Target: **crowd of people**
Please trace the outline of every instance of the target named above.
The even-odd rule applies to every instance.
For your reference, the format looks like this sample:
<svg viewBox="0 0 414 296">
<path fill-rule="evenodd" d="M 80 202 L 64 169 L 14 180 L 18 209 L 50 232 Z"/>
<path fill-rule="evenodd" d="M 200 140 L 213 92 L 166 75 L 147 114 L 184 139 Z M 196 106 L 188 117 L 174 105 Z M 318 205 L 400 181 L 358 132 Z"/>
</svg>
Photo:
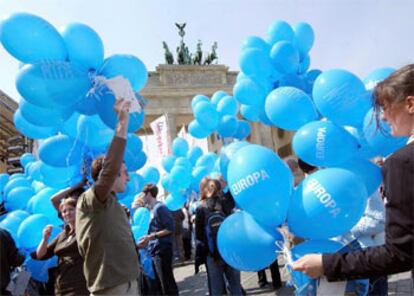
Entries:
<svg viewBox="0 0 414 296">
<path fill-rule="evenodd" d="M 131 231 L 129 212 L 118 202 L 117 194 L 124 192 L 129 178 L 127 169 L 123 161 L 129 118 L 129 103 L 119 98 L 114 106 L 118 119 L 114 137 L 106 155 L 94 160 L 91 168 L 92 186 L 85 188 L 85 180 L 71 188 L 54 195 L 51 200 L 64 222 L 64 229 L 50 242 L 52 227 L 48 225 L 43 231 L 43 237 L 35 252 L 29 254 L 33 259 L 44 260 L 56 255 L 58 260 L 54 278 L 54 294 L 59 295 L 178 295 L 179 291 L 174 277 L 173 264 L 194 257 L 195 273 L 199 272 L 201 265 L 206 267 L 209 295 L 245 295 L 239 271 L 230 266 L 221 258 L 217 245 L 218 229 L 225 218 L 237 210 L 235 202 L 227 188 L 226 181 L 221 177 L 215 179 L 206 177 L 200 182 L 198 204 L 195 209 L 188 203 L 180 210 L 172 212 L 158 198 L 157 185 L 147 184 L 131 205 L 133 210 L 143 206 L 150 210 L 151 216 L 148 233 L 136 242 Z M 393 136 L 411 136 L 409 144 L 386 159 L 383 169 L 383 187 L 369 198 L 365 212 L 359 223 L 347 233 L 336 239 L 346 244 L 357 241 L 359 248 L 343 253 L 306 255 L 293 263 L 293 270 L 304 272 L 314 279 L 325 275 L 330 281 L 349 280 L 348 289 L 359 295 L 387 295 L 387 275 L 413 269 L 414 231 L 414 187 L 412 183 L 414 173 L 414 65 L 409 65 L 397 71 L 377 86 L 374 91 L 375 103 L 381 116 L 390 123 Z M 24 262 L 24 256 L 19 253 L 11 236 L 6 230 L 0 229 L 1 246 L 1 294 L 8 295 L 6 288 L 10 280 L 10 271 Z M 296 184 L 301 180 L 296 173 L 299 167 L 305 175 L 314 172 L 316 168 L 300 160 L 296 163 L 290 160 L 286 162 L 294 172 Z M 273 288 L 278 290 L 282 285 L 277 259 L 270 266 Z M 262 287 L 268 284 L 264 269 L 258 272 L 258 283 Z M 292 245 L 299 243 L 303 239 L 292 236 Z M 363 278 L 365 282 L 354 282 Z"/>
</svg>

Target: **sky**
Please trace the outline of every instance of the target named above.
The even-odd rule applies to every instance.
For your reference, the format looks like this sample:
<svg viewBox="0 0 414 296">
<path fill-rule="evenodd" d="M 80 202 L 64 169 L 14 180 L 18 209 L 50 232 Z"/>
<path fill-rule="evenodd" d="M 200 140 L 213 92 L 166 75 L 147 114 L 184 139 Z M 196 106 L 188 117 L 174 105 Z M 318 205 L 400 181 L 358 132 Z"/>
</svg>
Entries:
<svg viewBox="0 0 414 296">
<path fill-rule="evenodd" d="M 243 39 L 251 35 L 265 37 L 268 26 L 275 20 L 284 20 L 292 24 L 302 21 L 310 23 L 315 31 L 315 43 L 310 53 L 311 59 L 311 67 L 323 70 L 338 68 L 350 70 L 362 78 L 370 72 L 379 67 L 399 67 L 414 61 L 413 19 L 414 1 L 408 0 L 242 0 L 99 0 L 0 0 L 0 18 L 16 12 L 29 12 L 41 16 L 59 29 L 72 22 L 79 22 L 89 25 L 100 35 L 105 47 L 105 56 L 117 53 L 134 54 L 146 64 L 148 70 L 155 70 L 156 65 L 164 63 L 162 41 L 166 41 L 173 52 L 180 41 L 174 22 L 187 22 L 185 40 L 191 52 L 195 51 L 196 44 L 199 39 L 203 42 L 203 50 L 208 51 L 215 40 L 218 42 L 218 51 L 219 63 L 229 66 L 230 70 L 239 70 L 238 62 Z M 18 72 L 18 62 L 0 46 L 0 89 L 18 101 L 19 96 L 15 86 L 15 78 Z"/>
</svg>

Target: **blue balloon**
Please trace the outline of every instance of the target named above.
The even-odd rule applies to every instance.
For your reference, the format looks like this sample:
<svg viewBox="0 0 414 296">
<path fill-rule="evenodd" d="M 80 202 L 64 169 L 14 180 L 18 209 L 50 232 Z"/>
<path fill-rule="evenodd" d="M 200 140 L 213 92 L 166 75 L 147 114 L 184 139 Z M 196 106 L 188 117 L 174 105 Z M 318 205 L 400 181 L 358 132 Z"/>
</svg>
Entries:
<svg viewBox="0 0 414 296">
<path fill-rule="evenodd" d="M 21 163 L 22 167 L 25 167 L 28 163 L 36 160 L 33 154 L 31 153 L 25 153 L 20 156 L 20 165 Z"/>
<path fill-rule="evenodd" d="M 188 130 L 191 136 L 195 137 L 193 138 L 202 139 L 208 137 L 212 132 L 212 130 L 208 129 L 207 129 L 200 124 L 197 120 L 192 120 L 194 121 L 191 121 L 188 127 Z"/>
<path fill-rule="evenodd" d="M 363 131 L 363 135 L 367 142 L 371 148 L 377 155 L 381 155 L 385 157 L 401 148 L 405 146 L 408 140 L 408 137 L 393 137 L 391 134 L 391 129 L 390 125 L 386 122 L 380 119 L 376 120 L 375 115 L 372 108 L 366 115 L 364 121 Z"/>
<path fill-rule="evenodd" d="M 190 171 L 183 167 L 179 166 L 174 166 L 171 171 L 171 176 L 170 174 L 173 183 L 177 186 L 177 188 L 173 188 L 179 190 L 188 188 L 188 187 L 191 183 L 191 171 Z"/>
<path fill-rule="evenodd" d="M 208 97 L 204 95 L 198 95 L 194 96 L 191 102 L 191 106 L 193 110 L 194 110 L 194 109 L 198 103 L 203 102 L 211 103 L 210 102 L 210 101 Z"/>
<path fill-rule="evenodd" d="M 25 187 L 21 186 L 23 187 L 17 187 L 8 192 L 7 197 L 5 204 L 5 208 L 9 211 L 19 210 L 20 209 L 24 209 L 26 206 L 31 197 L 35 195 L 35 194 L 34 190 L 30 187 Z"/>
<path fill-rule="evenodd" d="M 137 152 L 133 160 L 133 162 L 125 162 L 126 165 L 129 171 L 138 170 L 145 166 L 145 165 L 147 161 L 147 156 L 144 151 L 140 150 L 142 151 Z"/>
<path fill-rule="evenodd" d="M 196 167 L 192 172 L 192 176 L 193 180 L 192 185 L 192 189 L 197 192 L 199 191 L 199 185 L 202 179 L 208 175 L 210 171 L 209 170 L 207 167 L 199 166 L 200 167 Z"/>
<path fill-rule="evenodd" d="M 219 126 L 217 128 L 217 133 L 222 137 L 232 137 L 237 131 L 238 125 L 238 121 L 236 117 L 231 115 L 225 115 L 221 118 Z"/>
<path fill-rule="evenodd" d="M 37 161 L 29 163 L 25 168 L 26 173 L 30 180 L 34 180 L 42 182 L 43 181 L 43 177 L 41 173 L 41 167 L 43 164 L 41 160 L 37 160 Z"/>
<path fill-rule="evenodd" d="M 43 189 L 47 187 L 44 183 L 39 181 L 33 180 L 31 185 L 35 192 L 36 193 L 40 192 Z"/>
<path fill-rule="evenodd" d="M 317 254 L 328 253 L 335 253 L 340 250 L 343 246 L 342 244 L 336 241 L 328 240 L 310 240 L 299 244 L 295 246 L 291 249 L 291 255 L 293 262 L 308 254 L 312 254 L 317 253 Z M 308 288 L 308 284 L 313 280 L 306 275 L 305 273 L 291 270 L 291 268 L 289 268 L 294 283 L 297 289 L 295 290 L 298 292 L 304 292 L 305 289 Z M 309 292 L 311 294 L 315 292 L 314 290 Z"/>
<path fill-rule="evenodd" d="M 261 50 L 266 53 L 269 53 L 270 49 L 270 45 L 264 40 L 260 37 L 256 36 L 247 36 L 249 37 L 245 38 L 241 46 L 242 50 L 251 49 L 257 49 Z"/>
<path fill-rule="evenodd" d="M 199 158 L 200 157 L 203 155 L 203 151 L 200 147 L 196 146 L 194 146 L 188 151 L 187 156 L 188 159 L 192 165 L 193 166 L 194 166 Z"/>
<path fill-rule="evenodd" d="M 270 57 L 275 68 L 279 73 L 285 74 L 292 73 L 296 73 L 299 67 L 300 58 L 297 49 L 290 42 L 284 41 L 280 41 L 275 43 L 272 48 L 270 53 Z"/>
<path fill-rule="evenodd" d="M 194 110 L 194 116 L 199 124 L 205 129 L 208 130 L 212 130 L 216 128 L 219 122 L 219 114 L 211 103 L 202 101 L 196 104 Z"/>
<path fill-rule="evenodd" d="M 15 210 L 6 215 L 4 215 L 5 219 L 0 222 L 0 227 L 7 230 L 11 235 L 17 244 L 17 232 L 20 225 L 23 220 L 29 216 L 30 215 L 26 212 L 21 210 Z M 25 216 L 19 214 L 15 215 L 16 212 L 26 213 L 24 214 L 28 216 Z"/>
<path fill-rule="evenodd" d="M 227 180 L 227 176 L 228 166 L 234 154 L 243 147 L 244 147 L 250 144 L 249 143 L 244 141 L 238 141 L 231 143 L 221 149 L 221 151 L 219 159 L 219 163 L 220 171 L 223 177 Z"/>
<path fill-rule="evenodd" d="M 40 170 L 42 177 L 42 181 L 45 185 L 56 188 L 62 188 L 67 187 L 70 180 L 76 176 L 81 173 L 80 165 L 76 164 L 71 166 L 64 167 L 60 167 L 52 166 L 42 163 Z"/>
<path fill-rule="evenodd" d="M 129 175 L 130 179 L 127 185 L 128 189 L 127 191 L 132 195 L 134 195 L 140 193 L 147 182 L 146 181 L 142 175 L 135 173 L 130 173 Z"/>
<path fill-rule="evenodd" d="M 241 54 L 239 63 L 241 71 L 248 76 L 253 77 L 257 77 L 262 79 L 271 77 L 274 71 L 273 69 L 272 62 L 270 58 L 266 53 L 259 49 L 245 49 Z"/>
<path fill-rule="evenodd" d="M 16 173 L 12 174 L 9 178 L 9 180 L 11 180 L 19 178 L 24 178 L 27 176 L 23 173 Z"/>
<path fill-rule="evenodd" d="M 114 110 L 115 98 L 112 92 L 107 89 L 106 87 L 102 87 L 102 91 L 95 101 L 97 112 L 102 121 L 109 127 L 112 129 L 115 129 L 118 121 L 118 117 Z M 144 119 L 145 113 L 143 109 L 140 113 L 136 112 L 130 113 L 129 119 L 128 130 L 129 133 L 133 133 L 140 129 L 144 123 Z"/>
<path fill-rule="evenodd" d="M 13 116 L 13 121 L 16 128 L 20 133 L 29 138 L 34 139 L 45 139 L 57 133 L 57 131 L 56 127 L 40 127 L 33 124 L 29 122 L 22 116 L 21 112 L 18 108 Z"/>
<path fill-rule="evenodd" d="M 354 128 L 354 127 L 345 126 L 345 129 L 357 140 L 358 144 L 358 149 L 355 155 L 355 158 L 366 159 L 371 159 L 377 155 L 377 151 L 376 153 L 370 146 L 364 136 L 363 130 Z"/>
<path fill-rule="evenodd" d="M 241 211 L 233 214 L 224 220 L 219 229 L 218 234 L 217 241 L 219 252 L 225 262 L 237 270 L 246 271 L 258 271 L 267 267 L 275 261 L 281 248 L 277 246 L 283 244 L 283 237 L 276 229 L 268 228 L 261 226 L 252 216 L 245 212 Z"/>
<path fill-rule="evenodd" d="M 355 138 L 344 129 L 329 121 L 315 121 L 307 124 L 300 128 L 295 134 L 292 142 L 293 148 L 298 157 L 306 162 L 315 166 L 332 166 L 346 161 L 353 158 L 358 148 L 358 144 Z"/>
<path fill-rule="evenodd" d="M 177 137 L 178 138 L 175 138 L 172 144 L 172 150 L 174 155 L 178 157 L 182 156 L 186 156 L 189 148 L 187 141 L 185 139 Z"/>
<path fill-rule="evenodd" d="M 204 167 L 208 168 L 209 172 L 213 170 L 214 166 L 215 163 L 218 158 L 217 154 L 216 154 L 213 152 L 208 152 L 208 153 L 202 156 L 197 160 L 196 165 L 198 167 Z"/>
<path fill-rule="evenodd" d="M 15 13 L 10 16 L 1 22 L 0 29 L 0 39 L 5 49 L 14 57 L 24 63 L 28 63 L 32 64 L 38 62 L 48 60 L 57 60 L 64 61 L 68 55 L 62 38 L 57 30 L 52 25 L 42 18 L 28 13 Z"/>
<path fill-rule="evenodd" d="M 304 74 L 309 69 L 311 61 L 310 62 L 310 57 L 307 53 L 303 58 L 301 58 L 298 71 L 299 74 Z M 310 90 L 311 92 L 311 89 Z"/>
<path fill-rule="evenodd" d="M 10 175 L 6 173 L 0 173 L 0 191 L 2 192 L 4 188 L 4 187 L 7 183 L 9 181 Z M 194 148 L 196 148 L 195 146 Z"/>
<path fill-rule="evenodd" d="M 250 79 L 246 78 L 236 83 L 233 89 L 234 98 L 241 104 L 256 106 L 262 106 L 265 100 L 267 94 L 265 90 L 262 86 L 255 82 Z"/>
<path fill-rule="evenodd" d="M 162 165 L 164 169 L 166 172 L 170 172 L 174 165 L 176 158 L 175 156 L 171 155 L 167 156 L 162 159 Z"/>
<path fill-rule="evenodd" d="M 41 62 L 34 64 L 25 65 L 20 71 L 16 79 L 16 88 L 24 99 L 30 103 L 42 107 L 50 109 L 56 107 L 60 108 L 73 106 L 84 97 L 91 87 L 91 83 L 87 72 L 81 71 L 71 64 L 67 62 L 59 61 L 54 61 L 50 62 Z"/>
<path fill-rule="evenodd" d="M 363 82 L 365 86 L 366 90 L 370 91 L 374 91 L 373 90 L 378 83 L 384 80 L 394 72 L 396 70 L 393 68 L 378 68 L 372 72 L 367 75 L 363 81 Z"/>
<path fill-rule="evenodd" d="M 179 193 L 172 193 L 166 198 L 165 203 L 166 207 L 171 211 L 176 211 L 183 207 L 184 205 L 187 200 L 186 196 Z"/>
<path fill-rule="evenodd" d="M 319 116 L 311 98 L 304 92 L 294 87 L 279 87 L 271 92 L 266 98 L 265 111 L 267 116 L 274 125 L 285 130 L 296 130 L 306 124 L 319 118 Z"/>
<path fill-rule="evenodd" d="M 260 111 L 261 113 L 261 108 L 260 106 L 244 105 L 242 104 L 240 107 L 240 113 L 243 117 L 249 121 L 254 122 L 256 122 L 260 120 L 259 117 Z"/>
<path fill-rule="evenodd" d="M 240 140 L 244 139 L 249 136 L 251 132 L 251 128 L 250 124 L 246 121 L 242 120 L 238 120 L 237 130 L 233 136 L 235 138 Z"/>
<path fill-rule="evenodd" d="M 319 75 L 314 84 L 313 91 L 313 98 L 316 105 L 321 114 L 339 125 L 348 125 L 356 127 L 362 126 L 363 120 L 365 115 L 371 107 L 371 102 L 370 97 L 364 85 L 360 79 L 352 73 L 345 70 L 337 69 L 326 71 Z"/>
<path fill-rule="evenodd" d="M 172 178 L 170 174 L 166 175 L 161 179 L 161 184 L 165 191 L 170 192 L 174 191 L 173 190 L 172 185 L 173 185 L 172 180 Z"/>
<path fill-rule="evenodd" d="M 77 23 L 72 23 L 63 28 L 62 34 L 68 54 L 69 61 L 80 68 L 85 70 L 98 69 L 104 61 L 104 50 L 103 43 L 98 34 L 91 28 L 85 24 Z"/>
<path fill-rule="evenodd" d="M 175 166 L 179 166 L 183 167 L 187 170 L 191 171 L 193 166 L 191 162 L 185 157 L 178 157 L 175 162 L 174 165 Z"/>
<path fill-rule="evenodd" d="M 314 43 L 314 38 L 315 38 L 313 29 L 312 29 L 311 25 L 305 22 L 300 22 L 293 26 L 293 28 L 295 37 L 299 52 L 303 55 L 308 53 L 312 47 Z"/>
<path fill-rule="evenodd" d="M 59 131 L 64 134 L 72 138 L 77 138 L 77 132 L 78 134 L 77 126 L 80 115 L 78 112 L 74 112 L 59 128 Z"/>
<path fill-rule="evenodd" d="M 310 90 L 309 85 L 305 77 L 295 74 L 285 74 L 280 78 L 278 83 L 278 87 L 288 86 L 297 88 L 305 92 L 309 92 Z"/>
<path fill-rule="evenodd" d="M 151 167 L 146 167 L 142 173 L 142 177 L 144 178 L 146 184 L 150 183 L 151 184 L 155 184 L 155 185 L 159 182 L 160 178 L 160 174 L 157 168 L 150 166 Z"/>
<path fill-rule="evenodd" d="M 212 96 L 211 98 L 211 102 L 214 106 L 218 106 L 217 105 L 221 99 L 229 95 L 224 91 L 222 90 L 218 90 L 220 91 L 216 91 Z"/>
<path fill-rule="evenodd" d="M 267 116 L 267 115 L 264 109 L 263 109 L 259 115 L 260 122 L 265 125 L 271 126 L 272 128 L 273 124 Z"/>
<path fill-rule="evenodd" d="M 137 242 L 144 236 L 148 234 L 148 229 L 147 229 L 144 227 L 137 226 L 133 225 L 131 229 L 135 240 Z"/>
<path fill-rule="evenodd" d="M 36 248 L 42 239 L 42 234 L 43 230 L 50 222 L 48 218 L 44 215 L 40 214 L 35 214 L 25 219 L 20 225 L 17 234 L 19 244 L 21 248 L 26 249 L 31 249 Z"/>
<path fill-rule="evenodd" d="M 127 167 L 129 171 L 134 171 L 140 168 L 143 160 L 142 158 L 145 157 L 141 154 L 145 154 L 142 151 L 143 146 L 142 141 L 136 134 L 128 134 L 127 139 L 127 143 L 124 155 L 124 160 Z"/>
<path fill-rule="evenodd" d="M 77 125 L 77 138 L 82 142 L 89 146 L 94 148 L 101 147 L 107 147 L 110 143 L 114 135 L 114 130 L 110 128 L 106 125 L 104 123 L 98 115 L 89 116 L 81 115 L 78 120 Z"/>
<path fill-rule="evenodd" d="M 90 116 L 93 115 L 97 114 L 96 102 L 95 101 L 95 96 L 90 94 L 86 94 L 75 106 L 75 110 L 81 114 Z"/>
<path fill-rule="evenodd" d="M 270 45 L 272 45 L 279 41 L 286 41 L 290 42 L 293 41 L 294 36 L 294 32 L 292 28 L 287 22 L 278 20 L 280 21 L 275 21 L 268 27 L 267 34 L 267 40 Z"/>
<path fill-rule="evenodd" d="M 138 58 L 132 55 L 116 54 L 105 59 L 103 64 L 101 68 L 99 69 L 98 74 L 106 77 L 107 78 L 112 78 L 120 75 L 129 80 L 131 86 L 134 91 L 138 91 L 142 89 L 146 84 L 148 79 L 148 73 L 146 68 L 143 62 Z"/>
<path fill-rule="evenodd" d="M 122 205 L 126 207 L 130 212 L 132 211 L 132 207 L 131 207 L 134 200 L 134 195 L 132 195 L 128 194 L 128 195 L 122 198 L 123 199 L 118 199 L 120 198 L 118 194 L 117 196 L 118 202 Z"/>
<path fill-rule="evenodd" d="M 42 214 L 49 218 L 50 224 L 57 226 L 62 225 L 62 220 L 59 219 L 57 210 L 54 207 L 50 200 L 52 196 L 58 192 L 58 190 L 51 188 L 46 187 L 35 195 L 33 196 L 32 201 L 32 214 Z"/>
<path fill-rule="evenodd" d="M 148 232 L 149 224 L 150 226 L 151 215 L 150 211 L 145 207 L 139 207 L 135 212 L 133 216 L 133 223 L 134 225 L 140 227 L 148 229 L 145 231 Z"/>
<path fill-rule="evenodd" d="M 46 164 L 51 166 L 60 167 L 64 167 L 71 166 L 76 164 L 80 164 L 82 160 L 82 147 L 80 143 L 72 139 L 65 135 L 60 134 L 49 138 L 42 143 L 39 147 L 39 158 Z"/>
<path fill-rule="evenodd" d="M 4 196 L 5 196 L 7 200 L 7 196 L 11 190 L 12 190 L 19 187 L 30 187 L 31 184 L 30 183 L 26 178 L 20 177 L 19 178 L 11 179 L 8 180 L 3 189 Z"/>
<path fill-rule="evenodd" d="M 73 111 L 73 107 L 64 107 L 62 108 L 56 107 L 52 109 L 50 108 L 46 108 L 37 106 L 26 101 L 22 98 L 19 103 L 19 108 L 23 117 L 29 122 L 34 125 L 42 127 L 54 127 L 59 125 L 63 123 L 72 115 Z"/>
<path fill-rule="evenodd" d="M 246 75 L 246 74 L 241 71 L 240 71 L 236 77 L 236 83 L 241 81 L 245 79 L 250 79 L 249 76 Z M 227 93 L 226 95 L 228 95 Z"/>
<path fill-rule="evenodd" d="M 17 210 L 9 213 L 7 215 L 8 218 L 16 218 L 21 220 L 22 221 L 31 215 L 27 212 L 23 210 Z"/>
<path fill-rule="evenodd" d="M 27 256 L 27 258 L 24 264 L 29 272 L 30 272 L 32 277 L 36 280 L 42 283 L 47 283 L 49 279 L 49 274 L 48 270 L 53 267 L 57 266 L 57 256 L 53 256 L 53 257 L 45 261 L 41 260 L 37 260 L 33 259 L 29 256 Z"/>
<path fill-rule="evenodd" d="M 364 212 L 368 196 L 366 188 L 362 181 L 353 173 L 345 169 L 333 168 L 328 168 L 314 173 L 307 177 L 296 189 L 292 197 L 288 215 L 288 220 L 289 230 L 297 236 L 312 239 L 326 239 L 340 235 L 351 229 L 359 220 Z"/>
<path fill-rule="evenodd" d="M 247 145 L 236 152 L 231 159 L 227 173 L 229 187 L 236 202 L 240 207 L 251 214 L 259 222 L 272 227 L 276 227 L 280 225 L 285 221 L 289 204 L 289 200 L 293 187 L 293 177 L 291 171 L 283 161 L 271 150 L 262 146 L 256 145 Z M 255 161 L 250 161 L 254 157 Z"/>
<path fill-rule="evenodd" d="M 367 195 L 370 196 L 377 191 L 382 182 L 381 168 L 377 165 L 368 160 L 362 159 L 352 159 L 334 167 L 346 169 L 354 173 L 363 182 L 366 187 L 367 191 Z"/>
</svg>

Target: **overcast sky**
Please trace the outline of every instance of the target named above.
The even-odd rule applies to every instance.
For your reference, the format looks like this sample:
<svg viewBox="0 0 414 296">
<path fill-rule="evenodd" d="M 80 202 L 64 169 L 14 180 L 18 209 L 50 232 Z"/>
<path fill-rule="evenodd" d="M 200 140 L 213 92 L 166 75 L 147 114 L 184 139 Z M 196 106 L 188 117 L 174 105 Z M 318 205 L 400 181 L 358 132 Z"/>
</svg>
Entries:
<svg viewBox="0 0 414 296">
<path fill-rule="evenodd" d="M 202 40 L 204 52 L 208 50 L 214 41 L 218 42 L 219 63 L 228 65 L 231 70 L 237 70 L 241 43 L 246 36 L 255 35 L 265 37 L 267 28 L 273 20 L 285 20 L 292 24 L 302 21 L 310 22 L 317 36 L 311 54 L 311 67 L 323 70 L 334 68 L 342 68 L 350 70 L 362 78 L 373 69 L 386 66 L 397 67 L 414 62 L 414 20 L 411 15 L 414 10 L 414 1 L 408 0 L 266 0 L 119 0 L 0 0 L 0 17 L 17 12 L 28 12 L 36 14 L 46 19 L 58 28 L 72 22 L 82 22 L 96 30 L 104 42 L 106 56 L 116 53 L 134 54 L 143 60 L 149 70 L 154 70 L 157 65 L 164 62 L 163 51 L 161 42 L 165 40 L 173 51 L 176 47 L 179 39 L 174 22 L 187 22 L 185 41 L 193 52 L 198 39 Z M 18 94 L 14 85 L 15 77 L 18 71 L 18 62 L 13 58 L 0 45 L 0 89 L 14 98 L 18 100 Z"/>
</svg>

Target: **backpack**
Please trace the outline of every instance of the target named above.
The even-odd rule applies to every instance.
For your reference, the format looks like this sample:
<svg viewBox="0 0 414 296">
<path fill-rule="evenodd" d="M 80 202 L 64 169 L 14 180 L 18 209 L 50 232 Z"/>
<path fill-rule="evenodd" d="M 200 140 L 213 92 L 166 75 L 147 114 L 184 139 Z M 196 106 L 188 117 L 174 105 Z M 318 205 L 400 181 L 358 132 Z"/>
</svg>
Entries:
<svg viewBox="0 0 414 296">
<path fill-rule="evenodd" d="M 221 260 L 222 260 L 221 256 L 218 250 L 217 242 L 217 238 L 220 225 L 221 225 L 225 218 L 225 216 L 222 212 L 218 211 L 211 211 L 207 216 L 205 228 L 206 236 L 208 245 L 208 249 L 209 253 L 216 261 Z"/>
</svg>

